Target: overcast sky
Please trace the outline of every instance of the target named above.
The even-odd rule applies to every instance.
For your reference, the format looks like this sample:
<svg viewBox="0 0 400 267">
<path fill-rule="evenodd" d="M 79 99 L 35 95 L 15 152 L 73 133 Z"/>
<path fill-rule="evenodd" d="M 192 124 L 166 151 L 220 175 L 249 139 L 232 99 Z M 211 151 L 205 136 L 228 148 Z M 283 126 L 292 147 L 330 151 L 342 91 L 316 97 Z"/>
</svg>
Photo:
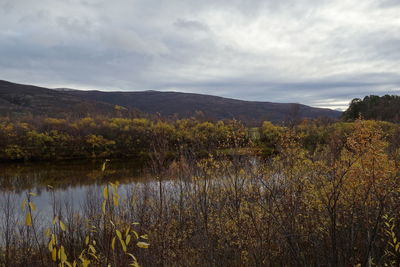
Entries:
<svg viewBox="0 0 400 267">
<path fill-rule="evenodd" d="M 297 102 L 319 107 L 346 108 L 351 98 L 374 94 L 399 93 L 400 85 L 400 0 L 267 0 L 263 1 L 245 0 L 36 0 L 0 0 L 0 79 L 51 87 L 66 87 L 82 89 L 117 90 L 161 90 L 203 93 L 248 100 L 286 102 Z"/>
</svg>

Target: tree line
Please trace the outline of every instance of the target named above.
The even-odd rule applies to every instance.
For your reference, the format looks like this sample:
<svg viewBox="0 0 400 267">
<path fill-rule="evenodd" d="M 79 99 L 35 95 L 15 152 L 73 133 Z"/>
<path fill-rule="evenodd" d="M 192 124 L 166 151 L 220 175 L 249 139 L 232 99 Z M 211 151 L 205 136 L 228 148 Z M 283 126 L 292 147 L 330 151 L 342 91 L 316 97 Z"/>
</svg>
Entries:
<svg viewBox="0 0 400 267">
<path fill-rule="evenodd" d="M 245 127 L 236 121 L 226 121 L 210 122 L 193 119 L 187 119 L 167 121 L 160 119 L 108 117 L 89 117 L 73 119 L 64 119 L 37 116 L 18 119 L 0 118 L 0 160 L 46 160 L 55 159 L 133 157 L 143 156 L 147 157 L 154 151 L 154 145 L 162 140 L 171 157 L 175 156 L 180 151 L 184 150 L 188 147 L 195 150 L 201 155 L 217 149 L 224 149 L 234 146 L 233 142 L 240 140 L 240 144 L 235 145 L 244 146 L 248 139 Z"/>
<path fill-rule="evenodd" d="M 280 141 L 289 131 L 294 131 L 302 146 L 309 151 L 315 153 L 324 148 L 334 136 L 340 136 L 342 143 L 354 130 L 354 122 L 339 121 L 324 119 L 306 119 L 293 125 L 280 125 L 265 121 L 258 127 L 247 127 L 237 121 L 208 121 L 197 118 L 181 119 L 169 119 L 141 117 L 131 118 L 95 116 L 91 117 L 62 119 L 40 116 L 30 116 L 17 119 L 4 117 L 0 119 L 0 161 L 61 160 L 65 159 L 110 158 L 140 158 L 148 160 L 158 147 L 162 145 L 168 159 L 175 159 L 187 153 L 195 154 L 200 157 L 223 152 L 229 152 L 233 149 L 238 153 L 242 153 L 270 157 L 278 153 Z M 397 137 L 400 132 L 400 125 L 382 121 L 375 121 L 374 125 L 383 129 L 383 138 L 389 143 L 388 152 L 395 154 L 400 146 L 400 142 Z"/>
<path fill-rule="evenodd" d="M 349 108 L 343 113 L 342 118 L 348 121 L 353 121 L 361 117 L 365 119 L 387 121 L 396 123 L 400 123 L 400 96 L 394 95 L 383 95 L 385 96 L 369 95 L 371 96 L 366 96 L 362 99 L 358 98 L 354 98 L 351 102 Z"/>
</svg>

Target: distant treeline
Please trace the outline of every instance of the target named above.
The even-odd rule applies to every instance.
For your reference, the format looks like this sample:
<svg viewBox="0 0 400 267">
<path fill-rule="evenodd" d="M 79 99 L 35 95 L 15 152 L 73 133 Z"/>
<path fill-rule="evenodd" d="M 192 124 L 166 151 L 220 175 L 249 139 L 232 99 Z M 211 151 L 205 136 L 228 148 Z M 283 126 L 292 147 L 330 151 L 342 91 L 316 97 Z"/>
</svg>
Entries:
<svg viewBox="0 0 400 267">
<path fill-rule="evenodd" d="M 61 119 L 42 117 L 29 117 L 19 120 L 4 118 L 0 119 L 0 160 L 46 160 L 61 159 L 147 156 L 155 150 L 160 148 L 172 157 L 180 151 L 190 149 L 200 153 L 207 153 L 214 150 L 228 148 L 234 145 L 238 147 L 245 146 L 248 141 L 246 128 L 236 121 L 224 122 L 202 122 L 195 119 L 188 119 L 171 121 L 155 120 L 144 118 L 135 118 L 131 119 L 123 118 L 89 117 L 78 119 Z"/>
<path fill-rule="evenodd" d="M 381 97 L 374 95 L 369 96 L 365 96 L 364 99 L 356 98 L 352 100 L 348 109 L 343 113 L 342 117 L 344 120 L 351 121 L 357 119 L 361 116 L 361 118 L 366 119 L 387 121 L 391 122 L 400 123 L 400 96 L 394 95 L 385 95 Z"/>
<path fill-rule="evenodd" d="M 353 122 L 337 122 L 323 119 L 305 120 L 298 124 L 285 127 L 266 121 L 259 127 L 249 128 L 237 121 L 225 121 L 209 122 L 194 118 L 178 120 L 164 120 L 160 118 L 112 118 L 99 116 L 95 117 L 60 119 L 39 116 L 29 116 L 21 119 L 0 118 L 0 161 L 80 159 L 85 158 L 116 158 L 139 157 L 146 158 L 156 151 L 164 151 L 166 158 L 177 158 L 188 153 L 192 155 L 203 156 L 217 152 L 241 152 L 270 156 L 279 153 L 281 140 L 285 135 L 294 133 L 303 147 L 312 152 L 316 153 L 334 140 L 340 140 L 344 141 L 353 130 Z M 374 122 L 375 126 L 383 129 L 385 140 L 390 144 L 389 150 L 393 152 L 400 146 L 400 142 L 397 137 L 400 132 L 400 127 L 396 124 L 385 122 Z"/>
</svg>

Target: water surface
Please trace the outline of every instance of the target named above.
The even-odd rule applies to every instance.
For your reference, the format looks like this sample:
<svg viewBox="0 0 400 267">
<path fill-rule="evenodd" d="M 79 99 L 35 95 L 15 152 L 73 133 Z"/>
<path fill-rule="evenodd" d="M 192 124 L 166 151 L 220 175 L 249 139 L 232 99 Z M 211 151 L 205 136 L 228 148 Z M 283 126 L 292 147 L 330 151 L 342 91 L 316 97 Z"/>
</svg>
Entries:
<svg viewBox="0 0 400 267">
<path fill-rule="evenodd" d="M 114 160 L 108 163 L 105 171 L 102 170 L 103 161 L 91 161 L 83 160 L 81 161 L 49 162 L 19 163 L 4 163 L 0 164 L 0 193 L 2 197 L 11 196 L 14 202 L 22 202 L 30 191 L 36 195 L 32 199 L 40 211 L 45 212 L 51 208 L 52 196 L 52 190 L 61 203 L 68 203 L 74 210 L 79 210 L 81 204 L 85 199 L 89 191 L 94 190 L 100 190 L 106 183 L 118 181 L 121 185 L 119 189 L 123 192 L 130 184 L 152 182 L 155 180 L 149 180 L 149 176 L 144 177 L 144 166 L 141 162 L 130 160 Z"/>
</svg>

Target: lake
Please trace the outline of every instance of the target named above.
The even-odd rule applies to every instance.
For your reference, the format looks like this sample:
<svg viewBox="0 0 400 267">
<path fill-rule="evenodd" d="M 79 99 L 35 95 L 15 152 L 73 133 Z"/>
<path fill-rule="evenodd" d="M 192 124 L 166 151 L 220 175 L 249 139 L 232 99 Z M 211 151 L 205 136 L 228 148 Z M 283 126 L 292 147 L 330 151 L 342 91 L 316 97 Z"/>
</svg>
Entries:
<svg viewBox="0 0 400 267">
<path fill-rule="evenodd" d="M 17 213 L 21 211 L 21 204 L 27 197 L 29 193 L 33 193 L 32 201 L 36 205 L 38 210 L 37 214 L 47 218 L 53 218 L 49 216 L 53 211 L 54 196 L 58 206 L 62 204 L 62 210 L 82 211 L 82 206 L 87 204 L 89 199 L 97 199 L 98 203 L 102 204 L 102 191 L 105 185 L 111 182 L 119 182 L 118 191 L 122 198 L 134 195 L 138 199 L 143 199 L 149 196 L 154 199 L 159 199 L 160 185 L 157 175 L 151 175 L 143 162 L 136 160 L 113 160 L 107 163 L 106 170 L 102 171 L 103 160 L 82 160 L 78 161 L 46 162 L 12 163 L 0 163 L 0 208 L 7 202 L 12 204 Z M 164 195 L 171 199 L 178 198 L 181 190 L 188 192 L 193 190 L 192 178 L 196 173 L 195 169 L 187 167 L 188 174 L 183 170 L 180 174 L 168 172 L 162 179 L 162 190 Z M 255 168 L 259 166 L 258 160 L 253 157 L 240 157 L 247 163 L 247 167 Z M 227 176 L 227 170 L 233 171 L 235 165 L 229 165 L 223 172 L 218 174 L 219 178 Z M 215 185 L 222 179 L 213 179 Z"/>
<path fill-rule="evenodd" d="M 52 194 L 53 190 L 57 198 L 62 203 L 68 203 L 75 210 L 79 210 L 81 204 L 85 199 L 89 191 L 100 190 L 109 182 L 119 181 L 120 185 L 120 190 L 123 194 L 130 184 L 145 183 L 155 183 L 154 179 L 150 179 L 148 175 L 144 177 L 144 166 L 141 162 L 130 160 L 114 160 L 108 163 L 105 172 L 101 170 L 104 161 L 94 161 L 82 160 L 80 161 L 50 162 L 16 163 L 4 163 L 0 164 L 0 194 L 3 198 L 7 196 L 12 198 L 14 203 L 18 202 L 17 208 L 30 191 L 36 195 L 32 199 L 39 211 L 43 212 L 47 211 L 51 208 Z"/>
</svg>

